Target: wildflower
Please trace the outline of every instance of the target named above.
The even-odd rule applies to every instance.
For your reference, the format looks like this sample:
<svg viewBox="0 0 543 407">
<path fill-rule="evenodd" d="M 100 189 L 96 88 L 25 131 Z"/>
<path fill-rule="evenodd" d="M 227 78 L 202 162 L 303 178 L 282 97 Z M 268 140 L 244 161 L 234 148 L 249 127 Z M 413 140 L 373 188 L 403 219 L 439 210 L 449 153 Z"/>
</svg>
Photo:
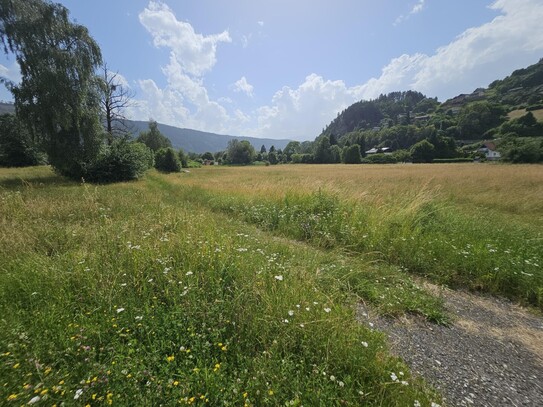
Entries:
<svg viewBox="0 0 543 407">
<path fill-rule="evenodd" d="M 289 323 L 289 320 L 288 319 L 284 319 L 283 322 L 285 323 Z"/>
<path fill-rule="evenodd" d="M 368 347 L 368 343 L 364 341 L 361 342 L 362 346 L 367 348 Z"/>
<path fill-rule="evenodd" d="M 112 393 L 108 393 L 106 396 L 106 398 L 107 404 L 111 405 L 113 403 L 112 396 L 113 398 L 113 394 Z"/>
<path fill-rule="evenodd" d="M 268 392 L 268 395 L 271 396 L 274 394 L 273 390 L 270 389 Z"/>
<path fill-rule="evenodd" d="M 18 397 L 18 395 L 16 394 L 12 394 L 8 396 L 7 400 L 10 401 L 16 400 Z"/>
<path fill-rule="evenodd" d="M 391 373 L 391 374 L 390 376 L 393 381 L 398 381 L 398 379 L 395 373 Z"/>
<path fill-rule="evenodd" d="M 409 385 L 410 384 L 406 381 L 401 381 L 401 384 L 405 386 Z"/>
<path fill-rule="evenodd" d="M 143 316 L 136 316 L 135 319 L 137 321 L 141 321 L 143 318 Z"/>
<path fill-rule="evenodd" d="M 175 356 L 173 355 L 169 356 L 168 355 L 166 359 L 168 363 L 173 361 L 175 360 Z"/>
<path fill-rule="evenodd" d="M 193 273 L 192 271 L 188 271 L 186 274 L 186 276 L 190 276 L 194 274 Z"/>
<path fill-rule="evenodd" d="M 18 369 L 20 367 L 20 363 L 15 363 L 17 364 L 13 365 L 13 369 Z"/>
<path fill-rule="evenodd" d="M 221 366 L 220 363 L 216 363 L 218 364 L 215 364 L 214 368 L 214 372 L 215 372 L 220 369 Z"/>
<path fill-rule="evenodd" d="M 340 387 L 344 387 L 345 384 L 343 383 L 345 382 L 339 381 L 338 380 L 338 384 Z"/>
<path fill-rule="evenodd" d="M 26 404 L 30 405 L 34 404 L 40 401 L 41 400 L 40 396 L 36 396 L 34 397 Z"/>
<path fill-rule="evenodd" d="M 290 310 L 289 309 L 288 314 L 289 316 L 293 316 L 294 315 L 294 311 Z"/>
<path fill-rule="evenodd" d="M 421 407 L 421 403 L 417 400 L 415 400 L 413 406 L 414 407 Z"/>
<path fill-rule="evenodd" d="M 327 313 L 330 313 L 331 312 L 331 308 L 327 308 L 329 307 L 325 308 L 324 307 L 324 311 Z"/>
<path fill-rule="evenodd" d="M 227 350 L 227 346 L 225 345 L 226 346 L 222 346 L 221 349 L 222 351 L 226 351 Z"/>
<path fill-rule="evenodd" d="M 125 312 L 125 308 L 120 307 L 122 308 L 117 308 L 116 312 L 119 313 L 123 312 L 124 310 Z"/>
<path fill-rule="evenodd" d="M 299 326 L 302 328 L 306 327 L 305 326 L 302 322 Z"/>
<path fill-rule="evenodd" d="M 279 281 L 283 281 L 283 276 L 281 275 L 277 275 L 273 277 L 275 278 L 275 279 Z"/>
<path fill-rule="evenodd" d="M 83 393 L 83 389 L 77 389 L 74 396 L 74 400 L 78 400 Z"/>
<path fill-rule="evenodd" d="M 331 375 L 330 378 L 331 381 L 335 381 L 336 379 L 334 375 Z"/>
<path fill-rule="evenodd" d="M 179 384 L 179 380 L 178 382 L 177 380 L 173 382 L 173 386 L 178 386 Z"/>
</svg>

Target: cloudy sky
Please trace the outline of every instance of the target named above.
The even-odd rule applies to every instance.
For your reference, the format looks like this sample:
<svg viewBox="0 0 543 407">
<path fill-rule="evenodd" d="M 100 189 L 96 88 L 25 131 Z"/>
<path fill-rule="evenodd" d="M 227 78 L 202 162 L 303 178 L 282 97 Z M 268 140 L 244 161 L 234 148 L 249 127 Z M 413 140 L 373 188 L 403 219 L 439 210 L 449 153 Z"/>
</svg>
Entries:
<svg viewBox="0 0 543 407">
<path fill-rule="evenodd" d="M 102 0 L 56 0 L 70 9 L 72 18 L 87 27 L 100 46 L 109 68 L 120 73 L 136 94 L 137 105 L 128 113 L 132 118 L 142 120 L 154 119 L 165 124 L 232 135 L 311 140 L 342 110 L 357 100 L 376 98 L 382 93 L 412 89 L 443 101 L 460 93 L 466 93 L 538 61 L 543 55 L 543 0 L 200 0 L 196 1 Z M 2 56 L 0 60 L 0 75 L 17 80 L 18 70 L 12 57 Z M 0 99 L 10 99 L 9 93 L 2 89 Z"/>
</svg>

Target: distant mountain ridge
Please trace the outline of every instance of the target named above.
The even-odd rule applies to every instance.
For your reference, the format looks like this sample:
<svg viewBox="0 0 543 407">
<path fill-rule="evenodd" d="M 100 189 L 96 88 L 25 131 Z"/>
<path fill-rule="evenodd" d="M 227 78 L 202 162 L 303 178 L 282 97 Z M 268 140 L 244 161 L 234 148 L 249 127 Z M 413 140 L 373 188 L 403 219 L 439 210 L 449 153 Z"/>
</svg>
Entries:
<svg viewBox="0 0 543 407">
<path fill-rule="evenodd" d="M 280 140 L 241 136 L 224 135 L 183 128 L 180 128 L 159 123 L 158 127 L 161 133 L 167 137 L 171 141 L 174 148 L 181 148 L 186 152 L 192 152 L 200 154 L 206 152 L 213 152 L 224 151 L 227 147 L 229 141 L 234 139 L 249 141 L 257 151 L 260 151 L 261 146 L 264 145 L 268 151 L 272 145 L 277 149 L 283 149 L 291 140 L 284 139 Z M 128 121 L 128 126 L 136 136 L 142 131 L 148 130 L 148 122 L 144 121 Z"/>
</svg>

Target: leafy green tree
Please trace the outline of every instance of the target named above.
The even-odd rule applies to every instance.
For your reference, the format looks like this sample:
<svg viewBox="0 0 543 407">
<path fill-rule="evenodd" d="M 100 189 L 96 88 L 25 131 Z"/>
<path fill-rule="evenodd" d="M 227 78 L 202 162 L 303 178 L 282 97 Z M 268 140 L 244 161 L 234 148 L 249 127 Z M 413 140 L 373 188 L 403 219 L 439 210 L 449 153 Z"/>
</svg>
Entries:
<svg viewBox="0 0 543 407">
<path fill-rule="evenodd" d="M 11 167 L 31 166 L 45 163 L 45 159 L 44 155 L 40 153 L 37 147 L 32 141 L 25 127 L 21 125 L 15 116 L 11 114 L 5 114 L 0 116 L 0 166 Z"/>
<path fill-rule="evenodd" d="M 271 165 L 275 165 L 279 163 L 278 154 L 274 151 L 270 151 L 268 154 L 268 160 Z"/>
<path fill-rule="evenodd" d="M 277 151 L 276 150 L 274 145 L 272 145 L 269 150 L 270 153 L 273 152 Z"/>
<path fill-rule="evenodd" d="M 18 85 L 5 79 L 1 80 L 13 94 L 18 117 L 28 128 L 34 141 L 39 141 L 49 156 L 49 161 L 60 174 L 75 178 L 85 175 L 86 164 L 93 160 L 99 152 L 102 138 L 99 116 L 99 98 L 97 90 L 95 71 L 102 61 L 99 47 L 89 34 L 87 28 L 69 21 L 69 12 L 64 6 L 42 0 L 9 1 L 3 0 L 0 4 L 0 35 L 5 53 L 13 53 L 21 71 L 21 80 Z"/>
<path fill-rule="evenodd" d="M 491 129 L 500 125 L 505 119 L 505 111 L 502 107 L 485 101 L 468 104 L 462 108 L 458 116 L 458 124 L 461 136 L 465 139 L 474 139 L 483 138 L 484 133 Z"/>
<path fill-rule="evenodd" d="M 165 148 L 172 147 L 171 141 L 159 131 L 157 122 L 152 119 L 149 123 L 149 131 L 141 132 L 137 140 L 137 141 L 142 143 L 148 146 L 152 151 L 156 152 L 161 149 Z"/>
<path fill-rule="evenodd" d="M 178 158 L 181 163 L 183 169 L 184 168 L 188 168 L 188 157 L 184 151 L 183 149 L 179 149 L 178 154 Z"/>
<path fill-rule="evenodd" d="M 181 168 L 181 163 L 178 158 L 176 152 L 170 147 L 158 149 L 155 154 L 155 168 L 160 171 L 168 173 L 173 172 L 180 172 Z"/>
<path fill-rule="evenodd" d="M 334 158 L 330 149 L 331 147 L 330 142 L 328 136 L 325 135 L 320 137 L 320 138 L 316 143 L 316 147 L 314 155 L 314 162 L 319 164 L 326 163 L 330 163 L 334 162 Z"/>
<path fill-rule="evenodd" d="M 431 162 L 435 156 L 435 150 L 434 145 L 427 140 L 423 140 L 411 146 L 411 154 L 413 161 L 418 163 L 425 162 Z"/>
<path fill-rule="evenodd" d="M 361 158 L 360 146 L 357 144 L 355 144 L 350 146 L 344 147 L 343 152 L 343 159 L 342 161 L 346 164 L 359 164 L 361 161 L 362 156 Z"/>
<path fill-rule="evenodd" d="M 256 156 L 255 148 L 246 140 L 240 141 L 236 139 L 228 141 L 227 152 L 227 156 L 229 164 L 249 164 L 253 162 Z"/>
<path fill-rule="evenodd" d="M 290 162 L 292 154 L 295 154 L 300 152 L 301 150 L 301 146 L 300 142 L 296 141 L 292 141 L 288 143 L 283 151 L 283 152 L 286 156 L 288 162 L 289 160 Z"/>
<path fill-rule="evenodd" d="M 206 152 L 200 157 L 204 160 L 206 160 L 213 161 L 215 158 L 211 152 Z"/>
<path fill-rule="evenodd" d="M 262 154 L 268 153 L 267 152 L 265 145 L 262 145 L 260 151 L 261 155 Z"/>
</svg>

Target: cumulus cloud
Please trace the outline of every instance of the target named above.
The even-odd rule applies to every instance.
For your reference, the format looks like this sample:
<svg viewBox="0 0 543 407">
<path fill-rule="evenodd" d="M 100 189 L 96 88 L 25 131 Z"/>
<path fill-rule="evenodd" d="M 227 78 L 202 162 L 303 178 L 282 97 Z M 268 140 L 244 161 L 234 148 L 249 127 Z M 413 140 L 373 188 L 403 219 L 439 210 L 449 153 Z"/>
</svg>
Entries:
<svg viewBox="0 0 543 407">
<path fill-rule="evenodd" d="M 247 96 L 252 97 L 254 88 L 251 84 L 248 83 L 246 78 L 247 77 L 243 76 L 241 78 L 232 85 L 234 91 L 237 92 L 242 92 L 246 94 Z"/>
<path fill-rule="evenodd" d="M 216 57 L 217 45 L 222 42 L 231 42 L 232 40 L 227 30 L 222 32 L 223 33 L 206 36 L 196 33 L 191 25 L 187 22 L 179 21 L 171 9 L 165 4 L 151 1 L 145 9 L 139 15 L 139 19 L 141 23 L 153 37 L 153 42 L 156 47 L 165 47 L 171 49 L 178 57 L 185 71 L 191 74 L 200 76 L 206 72 L 212 69 L 216 62 Z"/>
<path fill-rule="evenodd" d="M 20 68 L 17 62 L 14 62 L 11 66 L 7 66 L 0 64 L 0 77 L 4 78 L 13 82 L 16 83 L 20 82 L 21 78 Z"/>
</svg>

